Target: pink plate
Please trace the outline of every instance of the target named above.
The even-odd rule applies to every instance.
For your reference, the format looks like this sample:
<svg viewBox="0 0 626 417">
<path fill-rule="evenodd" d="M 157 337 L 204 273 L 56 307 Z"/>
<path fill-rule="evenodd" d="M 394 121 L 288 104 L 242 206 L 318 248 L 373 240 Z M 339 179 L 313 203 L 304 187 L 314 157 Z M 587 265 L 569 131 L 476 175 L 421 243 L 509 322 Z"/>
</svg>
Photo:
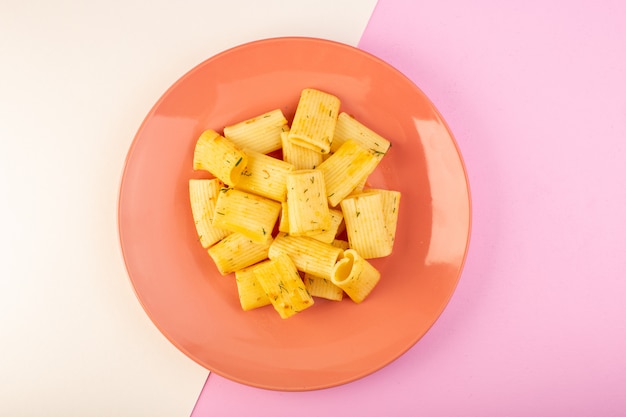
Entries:
<svg viewBox="0 0 626 417">
<path fill-rule="evenodd" d="M 320 389 L 347 383 L 382 368 L 413 346 L 430 328 L 443 311 L 457 285 L 468 248 L 471 215 L 468 182 L 462 159 L 449 129 L 430 101 L 412 82 L 388 64 L 356 48 L 326 40 L 306 38 L 274 38 L 241 45 L 206 60 L 178 80 L 154 106 L 139 129 L 128 154 L 119 196 L 119 233 L 126 266 L 139 301 L 155 325 L 177 348 L 210 371 L 244 384 L 273 390 L 298 391 Z M 355 304 L 346 297 L 341 303 L 317 299 L 314 306 L 284 321 L 270 306 L 247 312 L 240 308 L 234 276 L 221 276 L 197 239 L 188 198 L 188 180 L 205 176 L 192 170 L 193 147 L 200 133 L 208 127 L 220 131 L 225 126 L 279 107 L 291 121 L 301 89 L 308 87 L 317 88 L 340 97 L 341 108 L 392 142 L 393 146 L 369 180 L 372 186 L 402 191 L 398 228 L 393 255 L 371 261 L 381 272 L 381 281 L 364 303 Z"/>
</svg>

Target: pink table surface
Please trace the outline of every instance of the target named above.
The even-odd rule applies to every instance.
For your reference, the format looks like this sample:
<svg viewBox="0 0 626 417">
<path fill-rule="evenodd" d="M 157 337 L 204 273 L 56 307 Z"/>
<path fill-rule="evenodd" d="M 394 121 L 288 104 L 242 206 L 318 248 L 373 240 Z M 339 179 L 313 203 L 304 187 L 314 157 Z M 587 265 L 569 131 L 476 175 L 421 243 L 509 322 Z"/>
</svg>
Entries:
<svg viewBox="0 0 626 417">
<path fill-rule="evenodd" d="M 324 413 L 366 416 L 626 416 L 626 122 L 626 1 L 545 1 L 503 2 L 495 0 L 394 1 L 380 0 L 358 46 L 396 66 L 422 88 L 444 115 L 463 153 L 471 183 L 473 206 L 473 229 L 470 250 L 461 281 L 447 309 L 428 334 L 401 358 L 374 374 L 350 384 L 322 391 L 291 393 L 267 391 L 241 385 L 211 374 L 193 412 L 194 417 L 239 415 L 272 416 L 318 416 Z"/>
</svg>

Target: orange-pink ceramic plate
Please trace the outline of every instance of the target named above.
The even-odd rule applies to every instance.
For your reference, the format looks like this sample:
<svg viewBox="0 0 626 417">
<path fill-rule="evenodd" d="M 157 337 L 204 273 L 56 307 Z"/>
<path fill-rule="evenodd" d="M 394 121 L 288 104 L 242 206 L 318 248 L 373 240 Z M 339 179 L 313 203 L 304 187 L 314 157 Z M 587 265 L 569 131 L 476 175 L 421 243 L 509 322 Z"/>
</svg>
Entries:
<svg viewBox="0 0 626 417">
<path fill-rule="evenodd" d="M 140 303 L 156 326 L 178 349 L 211 371 L 235 381 L 262 388 L 291 391 L 313 390 L 344 384 L 381 369 L 413 346 L 430 328 L 442 312 L 456 287 L 467 251 L 470 228 L 470 201 L 466 173 L 457 146 L 443 119 L 425 95 L 412 82 L 388 64 L 356 48 L 326 40 L 306 38 L 277 38 L 248 43 L 220 53 L 195 67 L 172 86 L 154 106 L 139 129 L 128 154 L 119 196 L 119 232 L 126 267 Z M 313 307 L 283 321 L 270 306 L 244 313 L 239 304 L 234 276 L 221 276 L 197 240 L 188 197 L 188 179 L 204 177 L 192 169 L 193 148 L 201 131 L 210 128 L 220 131 L 224 126 L 279 107 L 290 121 L 302 89 L 308 87 L 318 88 L 340 97 L 342 109 L 390 140 L 393 146 L 369 181 L 373 186 L 402 191 L 400 215 L 393 255 L 371 261 L 383 274 L 380 283 L 362 304 L 355 304 L 346 297 L 341 303 L 318 299 Z"/>
</svg>

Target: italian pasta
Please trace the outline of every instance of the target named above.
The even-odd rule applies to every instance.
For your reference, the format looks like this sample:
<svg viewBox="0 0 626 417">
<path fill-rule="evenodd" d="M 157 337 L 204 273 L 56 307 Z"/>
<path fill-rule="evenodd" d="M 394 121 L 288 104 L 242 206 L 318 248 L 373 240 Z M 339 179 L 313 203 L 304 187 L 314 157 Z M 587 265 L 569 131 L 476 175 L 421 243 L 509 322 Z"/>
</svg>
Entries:
<svg viewBox="0 0 626 417">
<path fill-rule="evenodd" d="M 242 174 L 235 188 L 252 193 L 277 201 L 285 201 L 287 192 L 286 185 L 286 178 L 288 173 L 294 171 L 294 166 L 281 160 L 258 152 L 250 149 L 245 149 L 244 151 L 248 157 L 247 165 Z"/>
<path fill-rule="evenodd" d="M 391 144 L 388 140 L 379 135 L 345 112 L 341 112 L 338 117 L 331 147 L 331 152 L 336 152 L 340 146 L 350 139 L 357 141 L 361 145 L 379 158 L 382 158 L 390 148 Z"/>
<path fill-rule="evenodd" d="M 258 280 L 254 273 L 254 269 L 260 265 L 258 264 L 235 271 L 235 276 L 240 304 L 243 310 L 246 311 L 265 306 L 270 304 L 270 301 L 265 291 L 258 281 Z"/>
<path fill-rule="evenodd" d="M 275 201 L 233 188 L 221 188 L 215 207 L 215 213 L 212 223 L 214 227 L 222 228 L 234 232 L 239 232 L 256 242 L 263 243 L 269 241 L 272 237 L 272 232 L 279 215 L 281 208 L 281 204 Z"/>
<path fill-rule="evenodd" d="M 333 269 L 331 279 L 332 283 L 343 290 L 354 302 L 359 303 L 365 299 L 380 280 L 380 272 L 354 250 L 350 249 L 344 252 L 344 257 L 337 263 Z"/>
<path fill-rule="evenodd" d="M 279 234 L 273 241 L 269 250 L 269 258 L 271 259 L 277 256 L 281 253 L 286 253 L 292 259 L 298 270 L 316 276 L 330 279 L 332 269 L 340 257 L 343 252 L 340 248 L 317 240 L 310 237 Z"/>
<path fill-rule="evenodd" d="M 323 172 L 324 176 L 328 200 L 329 204 L 333 207 L 337 206 L 340 202 L 354 190 L 376 167 L 381 160 L 353 140 L 347 140 L 340 148 L 315 169 Z"/>
<path fill-rule="evenodd" d="M 335 96 L 319 90 L 309 88 L 302 90 L 296 110 L 288 136 L 288 140 L 297 145 L 314 150 L 323 154 L 330 152 L 330 147 L 336 124 L 340 105 L 340 100 Z"/>
<path fill-rule="evenodd" d="M 288 138 L 288 129 L 287 129 L 281 133 L 282 153 L 284 161 L 292 164 L 297 170 L 309 169 L 313 169 L 320 165 L 323 160 L 323 154 L 315 150 L 297 145 L 291 142 Z"/>
<path fill-rule="evenodd" d="M 288 318 L 301 311 L 314 305 L 313 299 L 306 289 L 301 279 L 297 269 L 292 260 L 286 253 L 279 253 L 269 260 L 262 263 L 253 269 L 253 274 L 263 288 L 270 302 L 282 318 Z"/>
<path fill-rule="evenodd" d="M 340 288 L 333 284 L 331 279 L 323 278 L 313 275 L 309 273 L 305 273 L 303 279 L 306 288 L 313 297 L 323 298 L 334 301 L 341 301 L 343 298 L 344 291 Z M 347 241 L 335 239 L 332 243 L 333 246 L 346 250 L 349 249 Z"/>
<path fill-rule="evenodd" d="M 231 233 L 227 230 L 215 227 L 212 224 L 215 209 L 215 205 L 220 189 L 225 185 L 218 179 L 189 179 L 189 191 L 192 213 L 199 240 L 203 248 L 207 248 Z"/>
<path fill-rule="evenodd" d="M 275 151 L 281 148 L 281 133 L 287 125 L 287 120 L 280 109 L 276 109 L 271 111 L 237 123 L 224 127 L 223 132 L 225 137 L 231 141 L 241 149 L 252 149 L 260 153 L 265 154 Z"/>
<path fill-rule="evenodd" d="M 335 237 L 345 229 L 343 219 L 343 213 L 339 210 L 329 208 L 330 220 L 330 224 L 329 228 L 323 230 L 319 233 L 310 235 L 311 237 L 326 243 L 332 243 Z M 288 203 L 286 201 L 282 203 L 282 207 L 279 224 L 279 232 L 289 233 Z"/>
<path fill-rule="evenodd" d="M 385 226 L 386 229 L 389 236 L 390 245 L 393 246 L 395 239 L 401 197 L 401 193 L 393 190 L 379 189 L 370 189 L 365 192 L 371 194 L 379 194 L 381 197 L 381 201 Z"/>
<path fill-rule="evenodd" d="M 271 244 L 271 240 L 263 242 L 256 242 L 239 232 L 235 232 L 230 234 L 208 249 L 208 253 L 213 260 L 220 273 L 225 275 L 250 266 L 267 258 L 269 253 L 269 248 Z"/>
<path fill-rule="evenodd" d="M 189 194 L 194 222 L 201 246 L 205 248 L 221 275 L 233 274 L 242 310 L 247 311 L 270 305 L 285 319 L 312 306 L 316 297 L 338 302 L 345 298 L 361 304 L 379 282 L 381 274 L 368 260 L 391 254 L 395 240 L 401 195 L 399 191 L 368 187 L 368 178 L 389 150 L 392 143 L 341 110 L 339 97 L 308 87 L 302 90 L 291 125 L 279 109 L 224 127 L 223 135 L 213 130 L 205 130 L 198 139 L 194 150 L 193 169 L 208 171 L 215 178 L 189 179 Z"/>
<path fill-rule="evenodd" d="M 343 298 L 344 291 L 332 283 L 331 279 L 317 277 L 311 274 L 305 273 L 303 279 L 305 287 L 312 297 L 322 298 L 334 301 L 341 301 Z"/>
<path fill-rule="evenodd" d="M 327 243 L 333 243 L 338 233 L 340 233 L 343 223 L 343 214 L 341 210 L 335 209 L 329 209 L 330 219 L 330 225 L 319 233 L 311 235 L 311 237 L 317 240 Z"/>
<path fill-rule="evenodd" d="M 363 257 L 367 259 L 388 256 L 391 252 L 393 243 L 390 239 L 383 212 L 383 206 L 381 194 L 376 193 L 360 193 L 347 198 L 341 201 L 341 208 L 343 212 L 350 248 L 354 249 Z"/>
<path fill-rule="evenodd" d="M 326 191 L 323 174 L 322 172 L 314 170 L 299 170 L 286 174 L 287 196 L 287 205 L 289 234 L 296 236 L 308 236 L 317 234 L 329 229 L 331 225 L 331 216 L 326 199 Z"/>
<path fill-rule="evenodd" d="M 225 138 L 214 130 L 206 130 L 201 135 L 196 143 L 194 153 L 193 168 L 196 170 L 203 170 L 208 171 L 227 185 L 232 186 L 236 184 L 247 164 L 247 157 L 244 152 L 229 140 Z"/>
</svg>

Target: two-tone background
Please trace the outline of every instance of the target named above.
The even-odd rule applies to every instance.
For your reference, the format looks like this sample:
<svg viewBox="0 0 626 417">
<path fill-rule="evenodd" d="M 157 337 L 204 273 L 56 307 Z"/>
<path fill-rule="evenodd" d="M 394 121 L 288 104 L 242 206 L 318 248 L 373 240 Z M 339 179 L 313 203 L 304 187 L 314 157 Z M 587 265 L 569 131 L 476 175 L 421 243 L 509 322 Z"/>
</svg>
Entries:
<svg viewBox="0 0 626 417">
<path fill-rule="evenodd" d="M 241 416 L 317 416 L 325 413 L 366 416 L 620 416 L 626 409 L 626 218 L 626 3 L 617 0 L 500 2 L 495 0 L 461 1 L 357 0 L 279 1 L 116 1 L 104 2 L 3 0 L 0 11 L 0 414 L 10 416 Z M 126 152 L 143 118 L 164 91 L 192 67 L 220 51 L 248 41 L 277 36 L 307 36 L 325 38 L 357 46 L 389 62 L 412 79 L 438 107 L 454 133 L 466 163 L 473 199 L 473 228 L 469 256 L 458 287 L 445 313 L 419 343 L 388 367 L 351 384 L 316 392 L 290 393 L 267 391 L 240 385 L 209 373 L 176 350 L 154 327 L 135 298 L 123 264 L 117 233 L 117 197 Z"/>
</svg>

